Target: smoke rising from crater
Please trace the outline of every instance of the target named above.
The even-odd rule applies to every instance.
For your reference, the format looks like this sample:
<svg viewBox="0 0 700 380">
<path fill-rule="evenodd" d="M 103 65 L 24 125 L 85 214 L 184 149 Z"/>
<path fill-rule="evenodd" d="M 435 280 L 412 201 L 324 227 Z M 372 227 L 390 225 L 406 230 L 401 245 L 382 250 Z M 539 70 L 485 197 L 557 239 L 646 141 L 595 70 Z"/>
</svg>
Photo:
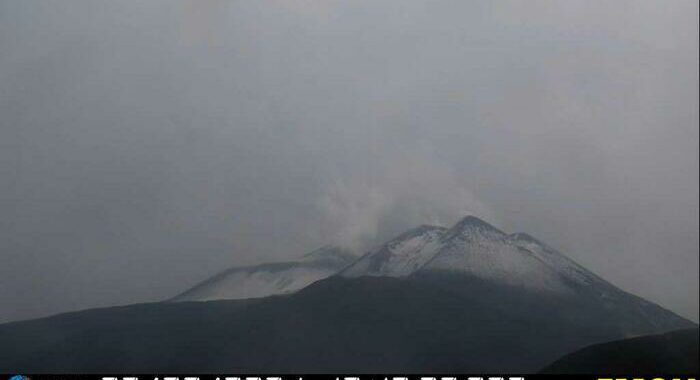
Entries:
<svg viewBox="0 0 700 380">
<path fill-rule="evenodd" d="M 449 226 L 465 215 L 478 215 L 485 219 L 495 222 L 493 213 L 468 190 L 469 184 L 458 177 L 447 164 L 434 162 L 434 156 L 415 149 L 377 162 L 372 168 L 372 175 L 361 176 L 356 173 L 336 178 L 321 197 L 319 203 L 323 215 L 324 235 L 329 237 L 333 242 L 352 249 L 360 253 L 375 243 L 421 224 Z"/>
</svg>

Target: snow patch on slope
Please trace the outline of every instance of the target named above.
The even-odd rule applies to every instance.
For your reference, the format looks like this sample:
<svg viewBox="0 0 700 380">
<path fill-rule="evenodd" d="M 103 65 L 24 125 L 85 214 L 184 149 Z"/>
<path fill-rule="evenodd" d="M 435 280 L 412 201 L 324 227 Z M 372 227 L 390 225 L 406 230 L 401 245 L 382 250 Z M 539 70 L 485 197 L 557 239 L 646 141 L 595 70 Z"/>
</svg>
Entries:
<svg viewBox="0 0 700 380">
<path fill-rule="evenodd" d="M 545 263 L 562 276 L 576 285 L 589 285 L 596 283 L 607 282 L 584 268 L 558 251 L 539 241 L 527 234 L 521 233 L 516 233 L 508 236 L 509 240 L 514 244 L 528 251 L 541 261 Z"/>
<path fill-rule="evenodd" d="M 442 227 L 424 225 L 408 231 L 365 255 L 352 265 L 344 270 L 341 275 L 347 277 L 372 276 L 380 276 L 399 277 L 409 275 L 420 268 L 433 257 L 440 245 L 440 238 L 446 229 Z"/>
<path fill-rule="evenodd" d="M 338 247 L 326 246 L 303 256 L 299 261 L 263 264 L 249 267 L 237 267 L 231 268 L 199 284 L 172 299 L 173 302 L 188 301 L 203 301 L 227 299 L 240 299 L 266 297 L 267 296 L 293 293 L 315 282 L 335 274 L 356 259 L 354 255 Z"/>
<path fill-rule="evenodd" d="M 232 271 L 205 286 L 198 287 L 178 297 L 176 301 L 202 301 L 226 299 L 241 299 L 265 297 L 271 295 L 292 293 L 312 283 L 332 275 L 337 271 L 332 268 L 316 267 L 295 264 L 291 264 L 284 268 L 258 268 L 251 270 L 238 270 Z"/>
</svg>

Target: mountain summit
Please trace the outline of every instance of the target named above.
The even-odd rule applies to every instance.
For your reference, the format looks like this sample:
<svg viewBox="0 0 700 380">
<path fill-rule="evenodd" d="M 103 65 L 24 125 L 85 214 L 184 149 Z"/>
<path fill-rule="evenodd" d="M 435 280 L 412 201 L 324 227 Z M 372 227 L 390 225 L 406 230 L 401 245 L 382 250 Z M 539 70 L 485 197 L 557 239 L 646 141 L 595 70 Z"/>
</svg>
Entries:
<svg viewBox="0 0 700 380">
<path fill-rule="evenodd" d="M 407 231 L 376 249 L 366 254 L 339 274 L 348 277 L 373 276 L 388 276 L 397 277 L 406 276 L 416 273 L 439 272 L 459 273 L 534 290 L 563 293 L 571 290 L 572 286 L 596 282 L 601 286 L 609 286 L 609 284 L 558 252 L 526 234 L 518 233 L 510 235 L 475 216 L 466 216 L 449 229 L 435 226 L 423 226 Z"/>
</svg>

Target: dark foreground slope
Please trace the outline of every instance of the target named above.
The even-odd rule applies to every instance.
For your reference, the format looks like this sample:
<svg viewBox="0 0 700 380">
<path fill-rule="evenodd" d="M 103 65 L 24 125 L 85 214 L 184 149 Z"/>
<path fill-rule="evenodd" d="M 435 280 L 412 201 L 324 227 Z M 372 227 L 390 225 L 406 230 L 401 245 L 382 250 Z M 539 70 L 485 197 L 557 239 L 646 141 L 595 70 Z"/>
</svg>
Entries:
<svg viewBox="0 0 700 380">
<path fill-rule="evenodd" d="M 338 371 L 361 372 L 439 372 L 500 371 L 527 372 L 535 371 L 564 354 L 594 343 L 623 338 L 632 325 L 635 331 L 653 331 L 692 327 L 691 323 L 654 305 L 645 310 L 619 302 L 614 305 L 601 305 L 598 297 L 583 294 L 559 298 L 461 276 L 444 275 L 397 278 L 332 278 L 318 282 L 293 295 L 251 300 L 144 304 L 71 313 L 38 320 L 0 325 L 0 372 L 171 372 L 321 372 Z"/>
<path fill-rule="evenodd" d="M 680 330 L 663 334 L 633 338 L 589 346 L 563 357 L 545 368 L 542 373 L 571 374 L 601 373 L 669 374 L 696 374 L 700 372 L 698 358 L 698 328 Z"/>
</svg>

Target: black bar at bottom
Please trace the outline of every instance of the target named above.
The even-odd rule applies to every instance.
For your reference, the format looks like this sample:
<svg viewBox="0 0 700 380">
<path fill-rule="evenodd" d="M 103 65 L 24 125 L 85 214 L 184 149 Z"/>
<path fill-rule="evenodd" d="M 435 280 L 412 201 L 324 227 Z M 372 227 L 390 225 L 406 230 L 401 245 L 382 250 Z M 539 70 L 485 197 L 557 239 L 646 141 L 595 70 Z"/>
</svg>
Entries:
<svg viewBox="0 0 700 380">
<path fill-rule="evenodd" d="M 0 380 L 532 380 L 547 379 L 598 380 L 695 380 L 700 379 L 697 375 L 670 375 L 666 374 L 644 375 L 625 374 L 607 375 L 576 375 L 536 374 L 532 375 L 474 374 L 449 375 L 441 374 L 355 374 L 297 374 L 293 375 L 283 374 L 181 374 L 163 373 L 163 374 L 38 374 L 10 374 L 0 375 Z"/>
</svg>

